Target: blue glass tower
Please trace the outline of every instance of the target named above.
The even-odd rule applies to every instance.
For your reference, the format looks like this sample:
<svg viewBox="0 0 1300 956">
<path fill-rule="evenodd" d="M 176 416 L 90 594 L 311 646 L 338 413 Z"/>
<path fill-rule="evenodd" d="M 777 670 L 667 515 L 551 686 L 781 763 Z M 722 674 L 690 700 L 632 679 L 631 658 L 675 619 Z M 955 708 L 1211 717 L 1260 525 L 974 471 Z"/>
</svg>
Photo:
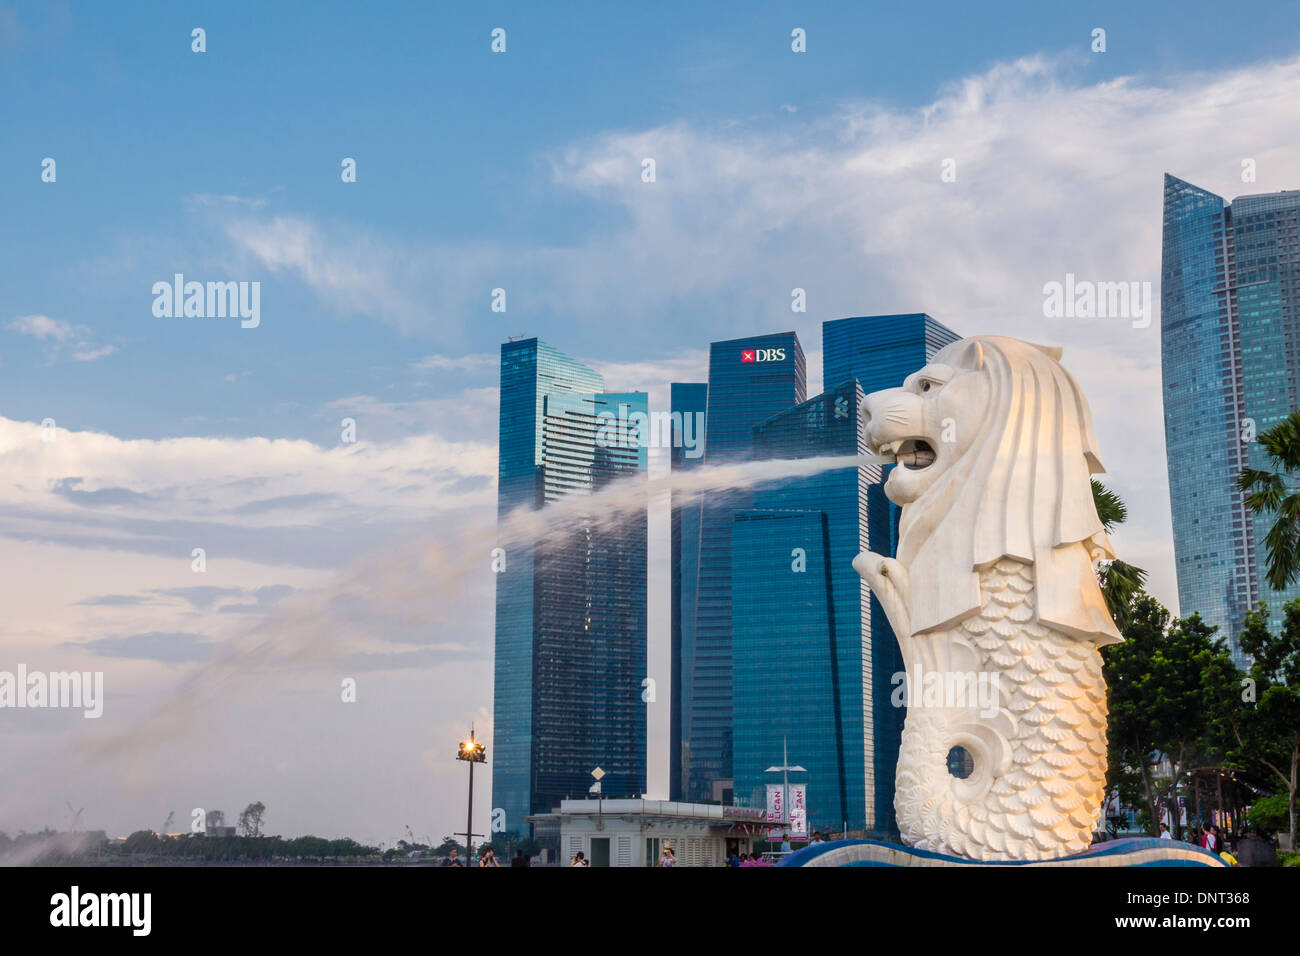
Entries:
<svg viewBox="0 0 1300 956">
<path fill-rule="evenodd" d="M 595 765 L 605 769 L 604 792 L 622 795 L 645 793 L 645 709 L 640 696 L 646 669 L 646 515 L 644 511 L 616 520 L 580 515 L 535 541 L 508 543 L 505 570 L 497 576 L 494 701 L 493 806 L 505 810 L 507 834 L 527 835 L 526 814 L 549 811 L 564 796 L 585 795 Z M 504 523 L 517 508 L 536 510 L 568 496 L 588 494 L 616 479 L 646 475 L 647 455 L 633 416 L 648 412 L 645 393 L 604 394 L 601 376 L 538 339 L 527 339 L 502 345 L 498 517 Z"/>
<path fill-rule="evenodd" d="M 877 538 L 873 541 L 869 491 L 880 482 L 879 466 L 840 468 L 756 488 L 752 509 L 735 513 L 732 538 L 735 802 L 763 807 L 765 786 L 775 780 L 764 768 L 780 762 L 783 741 L 788 739 L 790 758 L 809 771 L 795 779 L 806 784 L 810 825 L 828 831 L 844 827 L 890 835 L 896 828 L 893 815 L 893 777 L 902 714 L 889 705 L 889 692 L 875 699 L 876 671 L 887 688 L 892 674 L 903 669 L 891 631 L 874 640 L 870 596 L 851 563 L 860 551 L 889 549 L 889 524 L 876 522 Z M 756 460 L 864 455 L 867 440 L 858 413 L 864 393 L 854 379 L 769 419 L 753 429 Z"/>
<path fill-rule="evenodd" d="M 823 322 L 824 380 L 829 383 L 856 380 L 864 394 L 901 385 L 907 376 L 927 364 L 939 350 L 962 337 L 924 312 L 843 318 Z M 868 794 L 868 830 L 887 835 L 896 829 L 893 804 L 893 786 L 904 711 L 889 705 L 894 690 L 893 675 L 903 670 L 901 653 L 888 620 L 877 600 L 871 599 L 865 630 L 870 642 L 870 665 L 864 669 L 863 677 L 868 683 L 869 712 L 866 761 L 875 791 Z M 883 468 L 879 480 L 865 486 L 865 530 L 872 552 L 895 555 L 901 509 L 886 498 L 882 485 L 891 468 Z"/>
<path fill-rule="evenodd" d="M 700 507 L 682 506 L 675 492 L 671 507 L 671 667 L 672 679 L 670 730 L 670 800 L 683 800 L 683 775 L 688 769 L 688 748 L 684 744 L 689 740 L 691 691 L 690 679 L 693 675 L 695 636 L 695 614 L 699 575 Z M 672 424 L 671 471 L 680 472 L 703 464 L 708 387 L 706 383 L 673 383 L 670 387 L 670 419 Z"/>
<path fill-rule="evenodd" d="M 684 726 L 683 791 L 689 801 L 730 800 L 732 788 L 732 612 L 731 539 L 733 511 L 750 507 L 746 491 L 713 496 L 694 507 L 699 511 L 698 581 L 695 602 L 694 639 L 689 669 L 681 684 L 689 689 L 688 726 Z M 794 332 L 787 332 L 712 343 L 707 397 L 705 459 L 708 464 L 752 459 L 754 425 L 806 399 L 805 356 Z"/>
<path fill-rule="evenodd" d="M 823 342 L 824 383 L 831 384 L 856 379 L 867 394 L 883 389 L 901 386 L 907 375 L 923 367 L 937 351 L 961 337 L 925 313 L 855 317 L 825 321 L 822 326 Z"/>
<path fill-rule="evenodd" d="M 1229 204 L 1219 196 L 1167 174 L 1164 181 L 1161 337 L 1166 446 L 1180 610 L 1183 617 L 1195 613 L 1227 635 L 1237 661 L 1243 661 L 1237 638 L 1246 613 L 1259 599 L 1269 602 L 1273 627 L 1280 627 L 1282 603 L 1300 595 L 1300 586 L 1274 592 L 1264 579 L 1265 559 L 1263 540 L 1271 520 L 1255 520 L 1235 482 L 1244 467 L 1268 468 L 1267 457 L 1252 439 L 1300 404 L 1300 191 L 1240 197 Z"/>
</svg>

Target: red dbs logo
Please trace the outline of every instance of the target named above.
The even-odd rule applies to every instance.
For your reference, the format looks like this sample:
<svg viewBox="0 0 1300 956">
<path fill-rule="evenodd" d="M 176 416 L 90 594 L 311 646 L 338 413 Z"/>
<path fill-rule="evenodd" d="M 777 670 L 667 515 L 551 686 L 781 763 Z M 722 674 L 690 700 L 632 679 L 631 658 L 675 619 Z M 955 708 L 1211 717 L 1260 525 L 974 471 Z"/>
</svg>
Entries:
<svg viewBox="0 0 1300 956">
<path fill-rule="evenodd" d="M 741 357 L 742 363 L 751 363 L 755 361 L 755 354 L 754 350 L 742 350 Z"/>
</svg>

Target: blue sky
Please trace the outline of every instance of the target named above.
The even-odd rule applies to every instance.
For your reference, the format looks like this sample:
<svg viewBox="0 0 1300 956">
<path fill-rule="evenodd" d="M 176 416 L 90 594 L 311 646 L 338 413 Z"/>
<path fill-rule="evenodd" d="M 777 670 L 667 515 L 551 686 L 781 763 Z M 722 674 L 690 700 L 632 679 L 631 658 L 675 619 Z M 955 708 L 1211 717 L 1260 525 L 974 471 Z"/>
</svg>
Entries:
<svg viewBox="0 0 1300 956">
<path fill-rule="evenodd" d="M 362 307 L 322 307 L 297 284 L 253 268 L 248 277 L 263 281 L 268 321 L 253 335 L 222 324 L 159 322 L 143 307 L 150 284 L 188 266 L 212 278 L 221 252 L 193 196 L 244 196 L 273 210 L 382 234 L 393 241 L 575 246 L 621 223 L 623 211 L 551 181 L 547 157 L 589 137 L 683 122 L 801 136 L 804 116 L 831 114 L 865 98 L 900 110 L 922 106 L 946 83 L 1033 51 L 1085 51 L 1094 25 L 1107 28 L 1108 50 L 1079 66 L 1087 80 L 1172 69 L 1232 66 L 1287 52 L 1295 29 L 1223 30 L 1221 4 L 1183 4 L 1176 15 L 1156 4 L 1039 5 L 746 4 L 744 13 L 724 4 L 580 5 L 575 6 L 390 4 L 380 18 L 359 4 L 297 4 L 133 4 L 128 14 L 107 5 L 21 4 L 3 18 L 3 208 L 10 227 L 0 235 L 0 268 L 6 313 L 40 313 L 86 327 L 118 352 L 96 363 L 50 362 L 37 343 L 3 342 L 5 412 L 18 418 L 74 421 L 127 436 L 270 433 L 320 439 L 323 425 L 300 410 L 354 392 L 424 398 L 432 384 L 404 367 L 424 350 L 489 351 L 510 332 L 543 332 L 562 344 L 567 316 L 559 304 L 498 316 L 479 308 L 436 308 L 401 330 L 379 323 Z M 693 314 L 676 342 L 628 328 L 601 345 L 604 359 L 660 357 L 709 337 L 692 333 L 713 316 Z M 346 155 L 359 161 L 358 183 L 341 184 L 338 163 Z M 789 32 L 797 24 L 808 31 L 809 53 L 791 54 Z M 38 162 L 47 155 L 58 162 L 58 183 L 41 183 Z M 208 53 L 190 52 L 191 27 L 207 30 Z M 507 28 L 507 53 L 489 51 L 489 32 Z M 510 289 L 516 276 L 504 262 L 497 283 Z M 661 182 L 670 187 L 676 170 L 663 168 Z"/>
<path fill-rule="evenodd" d="M 279 830 L 391 840 L 421 813 L 437 837 L 459 825 L 460 772 L 442 753 L 472 719 L 490 741 L 492 584 L 487 560 L 450 561 L 447 542 L 484 533 L 495 511 L 496 350 L 508 334 L 538 334 L 601 370 L 610 389 L 644 389 L 662 403 L 669 380 L 698 380 L 709 341 L 795 328 L 809 356 L 810 390 L 820 382 L 820 322 L 848 315 L 926 311 L 963 334 L 998 332 L 1065 346 L 1064 362 L 1092 398 L 1103 458 L 1133 517 L 1116 542 L 1122 556 L 1151 570 L 1154 594 L 1175 605 L 1159 392 L 1159 327 L 1043 318 L 1043 284 L 1066 276 L 1159 283 L 1160 177 L 1168 171 L 1227 196 L 1300 187 L 1300 27 L 1294 4 L 1253 5 L 1248 20 L 1211 3 L 993 4 L 384 4 L 11 4 L 0 1 L 0 514 L 4 651 L 32 667 L 104 667 L 109 701 L 101 724 L 28 713 L 0 731 L 0 763 L 49 759 L 24 792 L 0 785 L 0 830 L 59 824 L 64 800 L 78 793 L 89 824 L 122 833 L 216 798 L 226 810 L 262 798 Z M 262 320 L 155 318 L 151 286 L 179 272 L 196 281 L 260 281 Z M 271 634 L 302 641 L 308 668 L 260 672 L 241 664 Z M 193 737 L 158 735 L 147 753 L 104 743 L 158 713 Z M 356 672 L 372 708 L 339 712 L 338 677 Z M 651 713 L 651 791 L 663 782 L 665 721 Z M 337 752 L 393 785 L 379 794 L 333 768 Z M 664 673 L 666 619 L 652 610 L 652 674 Z M 791 313 L 791 289 L 807 290 L 808 312 Z M 359 442 L 341 442 L 342 418 L 356 419 Z M 210 556 L 203 578 L 190 568 L 194 546 Z M 342 158 L 356 158 L 357 183 L 340 181 Z M 186 703 L 194 687 L 214 689 L 201 710 Z M 494 27 L 508 31 L 504 55 L 489 50 Z M 793 28 L 807 30 L 807 53 L 791 52 Z M 43 419 L 57 421 L 58 442 L 40 442 Z M 1257 160 L 1258 181 L 1241 182 L 1242 159 Z M 205 29 L 207 53 L 191 52 L 192 28 Z M 43 158 L 57 161 L 57 182 L 41 182 Z M 496 287 L 507 289 L 507 312 L 489 309 Z M 1106 29 L 1106 52 L 1090 50 L 1094 27 Z M 956 161 L 957 182 L 940 181 L 943 160 Z M 640 179 L 645 157 L 656 159 L 656 182 Z"/>
</svg>

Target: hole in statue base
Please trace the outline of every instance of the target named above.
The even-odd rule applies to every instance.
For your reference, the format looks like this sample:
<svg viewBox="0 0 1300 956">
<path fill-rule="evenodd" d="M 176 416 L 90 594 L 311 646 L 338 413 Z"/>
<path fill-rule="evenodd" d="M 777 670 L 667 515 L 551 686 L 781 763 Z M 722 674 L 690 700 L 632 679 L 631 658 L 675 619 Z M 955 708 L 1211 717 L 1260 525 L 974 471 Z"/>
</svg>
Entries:
<svg viewBox="0 0 1300 956">
<path fill-rule="evenodd" d="M 961 746 L 954 746 L 947 754 L 947 768 L 950 774 L 959 779 L 965 779 L 971 776 L 974 770 L 974 761 L 970 752 Z"/>
</svg>

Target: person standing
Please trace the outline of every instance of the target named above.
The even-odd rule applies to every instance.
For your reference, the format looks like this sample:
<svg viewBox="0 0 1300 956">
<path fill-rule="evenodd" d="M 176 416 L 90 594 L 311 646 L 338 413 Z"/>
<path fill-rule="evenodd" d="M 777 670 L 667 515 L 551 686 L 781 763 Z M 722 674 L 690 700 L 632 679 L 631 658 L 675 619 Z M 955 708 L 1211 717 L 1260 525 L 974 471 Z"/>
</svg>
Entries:
<svg viewBox="0 0 1300 956">
<path fill-rule="evenodd" d="M 521 849 L 516 848 L 511 863 L 511 867 L 529 867 L 530 863 L 527 857 L 525 857 Z"/>
<path fill-rule="evenodd" d="M 491 867 L 499 867 L 499 864 L 495 857 L 494 849 L 488 848 L 481 853 L 479 864 L 480 868 Z"/>
<path fill-rule="evenodd" d="M 661 851 L 661 856 L 658 865 L 661 867 L 672 867 L 676 865 L 676 860 L 674 851 L 668 846 L 664 846 Z"/>
<path fill-rule="evenodd" d="M 463 865 L 461 860 L 458 857 L 458 850 L 454 846 L 450 851 L 449 856 L 445 859 L 441 865 L 445 867 L 460 867 Z"/>
<path fill-rule="evenodd" d="M 589 863 L 585 858 L 583 851 L 578 851 L 571 861 L 571 867 L 588 867 Z"/>
<path fill-rule="evenodd" d="M 1172 840 L 1171 834 L 1167 825 L 1162 822 L 1159 826 L 1159 839 L 1164 840 Z"/>
<path fill-rule="evenodd" d="M 1217 825 L 1213 825 L 1204 832 L 1202 839 L 1202 847 L 1216 854 L 1219 850 L 1219 844 L 1218 829 Z"/>
</svg>

